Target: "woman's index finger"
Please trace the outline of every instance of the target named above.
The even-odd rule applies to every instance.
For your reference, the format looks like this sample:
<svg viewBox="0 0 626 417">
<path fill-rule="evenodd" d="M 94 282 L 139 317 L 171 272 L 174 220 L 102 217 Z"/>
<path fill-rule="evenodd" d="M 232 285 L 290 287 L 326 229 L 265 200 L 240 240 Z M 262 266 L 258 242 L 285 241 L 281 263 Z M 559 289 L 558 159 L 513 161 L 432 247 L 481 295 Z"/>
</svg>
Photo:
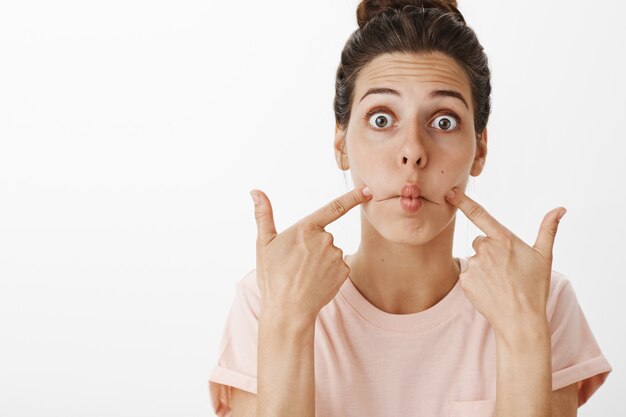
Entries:
<svg viewBox="0 0 626 417">
<path fill-rule="evenodd" d="M 459 208 L 466 216 L 474 224 L 489 237 L 495 238 L 503 236 L 510 232 L 505 226 L 500 223 L 481 205 L 469 197 L 461 190 L 455 187 L 455 195 L 451 198 L 453 199 L 447 198 L 449 203 Z"/>
<path fill-rule="evenodd" d="M 341 217 L 354 207 L 369 200 L 372 197 L 363 193 L 363 188 L 357 188 L 335 199 L 309 215 L 305 218 L 308 222 L 318 227 L 323 229 L 329 224 Z"/>
</svg>

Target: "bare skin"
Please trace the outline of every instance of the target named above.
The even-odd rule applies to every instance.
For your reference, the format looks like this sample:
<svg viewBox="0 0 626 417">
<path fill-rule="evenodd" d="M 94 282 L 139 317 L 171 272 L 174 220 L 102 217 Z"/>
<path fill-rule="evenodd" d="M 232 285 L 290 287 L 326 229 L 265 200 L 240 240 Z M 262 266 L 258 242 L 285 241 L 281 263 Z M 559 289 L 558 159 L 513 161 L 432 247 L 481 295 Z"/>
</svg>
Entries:
<svg viewBox="0 0 626 417">
<path fill-rule="evenodd" d="M 487 152 L 487 131 L 475 134 L 471 91 L 469 81 L 461 67 L 452 59 L 440 52 L 423 55 L 393 53 L 378 56 L 364 67 L 357 79 L 348 128 L 344 131 L 337 126 L 334 145 L 338 167 L 344 170 L 350 169 L 355 186 L 367 185 L 373 191 L 373 199 L 361 205 L 361 243 L 355 254 L 345 258 L 351 270 L 350 278 L 359 291 L 376 307 L 388 313 L 407 314 L 422 311 L 436 304 L 452 289 L 459 277 L 460 266 L 452 254 L 455 213 L 454 207 L 446 203 L 444 194 L 453 187 L 465 190 L 470 175 L 477 176 L 482 172 Z M 407 214 L 400 207 L 399 193 L 406 182 L 417 182 L 425 199 L 419 211 Z M 464 96 L 467 106 L 457 98 L 445 96 L 430 98 L 429 93 L 434 90 L 454 90 Z M 360 100 L 369 89 L 375 87 L 392 88 L 400 92 L 400 97 L 390 94 L 371 94 Z M 377 117 L 382 117 L 386 125 L 382 128 L 374 122 Z M 366 119 L 366 113 L 378 107 L 384 107 Z M 443 118 L 450 125 L 446 131 L 440 124 Z M 442 111 L 452 111 L 459 117 L 444 115 Z"/>
<path fill-rule="evenodd" d="M 476 203 L 464 194 L 469 176 L 478 176 L 484 167 L 487 150 L 487 129 L 476 134 L 469 81 L 454 60 L 440 53 L 422 55 L 389 54 L 378 56 L 363 69 L 357 80 L 350 121 L 346 131 L 336 128 L 335 147 L 337 162 L 341 169 L 351 169 L 355 189 L 280 234 L 276 232 L 269 198 L 263 192 L 255 211 L 258 229 L 257 250 L 257 273 L 264 307 L 259 321 L 258 396 L 243 395 L 236 390 L 233 394 L 233 416 L 256 409 L 256 416 L 314 415 L 314 317 L 334 296 L 348 274 L 355 286 L 373 305 L 388 313 L 407 314 L 422 311 L 438 303 L 459 280 L 459 263 L 451 256 L 455 215 L 457 207 L 494 240 L 490 245 L 499 251 L 477 251 L 473 266 L 469 265 L 461 284 L 474 304 L 488 317 L 498 317 L 498 312 L 484 310 L 489 294 L 478 290 L 476 282 L 485 270 L 479 265 L 504 264 L 491 260 L 490 255 L 514 248 L 532 253 L 519 242 L 512 246 L 513 237 L 502 238 L 506 229 L 484 211 L 476 210 Z M 536 416 L 567 417 L 576 415 L 577 383 L 551 393 L 551 354 L 549 326 L 544 316 L 526 313 L 519 326 L 512 325 L 497 332 L 498 360 L 497 414 L 503 416 Z M 343 252 L 332 244 L 332 237 L 323 228 L 357 205 L 361 206 L 361 243 L 356 253 L 342 261 Z M 425 200 L 417 212 L 409 213 L 401 209 L 398 195 L 406 182 L 417 183 Z M 554 243 L 546 244 L 556 230 L 555 211 L 545 216 L 537 246 L 545 256 Z M 520 297 L 533 301 L 518 311 L 545 312 L 545 290 L 540 297 Z M 546 274 L 532 274 L 515 294 L 529 295 L 538 288 L 533 281 Z M 371 94 L 361 100 L 366 91 L 374 87 L 394 88 L 401 95 Z M 433 90 L 452 91 L 463 96 L 467 106 L 458 97 L 430 97 Z M 455 200 L 445 198 L 445 193 L 453 188 L 460 192 Z M 517 277 L 499 273 L 509 283 L 522 283 Z M 367 185 L 374 195 L 367 199 L 359 192 Z M 372 121 L 381 117 L 389 122 L 382 127 Z M 499 309 L 509 310 L 514 303 L 507 303 Z M 313 285 L 325 277 L 327 285 Z M 376 112 L 364 117 L 368 112 L 380 107 Z M 444 110 L 457 115 L 443 115 Z"/>
<path fill-rule="evenodd" d="M 356 206 L 371 199 L 371 194 L 366 194 L 361 186 L 332 201 L 280 233 L 276 229 L 271 202 L 265 193 L 259 190 L 251 192 L 255 205 L 255 217 L 258 232 L 256 245 L 257 259 L 256 275 L 261 297 L 261 308 L 258 320 L 257 385 L 256 417 L 275 416 L 290 416 L 315 417 L 314 343 L 315 323 L 319 311 L 333 299 L 348 276 L 349 266 L 344 262 L 343 251 L 333 244 L 333 236 L 323 228 Z"/>
</svg>

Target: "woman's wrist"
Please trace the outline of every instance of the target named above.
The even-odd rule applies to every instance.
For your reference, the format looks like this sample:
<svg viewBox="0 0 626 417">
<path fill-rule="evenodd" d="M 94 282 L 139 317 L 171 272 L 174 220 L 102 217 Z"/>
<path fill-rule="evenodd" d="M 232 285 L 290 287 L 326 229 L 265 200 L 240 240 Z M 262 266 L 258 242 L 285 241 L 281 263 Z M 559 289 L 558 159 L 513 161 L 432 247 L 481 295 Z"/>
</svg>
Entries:
<svg viewBox="0 0 626 417">
<path fill-rule="evenodd" d="M 287 310 L 278 308 L 266 307 L 268 308 L 262 308 L 259 315 L 259 326 L 274 327 L 286 330 L 292 332 L 300 332 L 305 331 L 310 328 L 314 328 L 317 316 L 310 313 L 302 312 L 291 312 Z"/>
<path fill-rule="evenodd" d="M 551 332 L 549 322 L 546 317 L 527 317 L 503 327 L 495 330 L 496 342 L 505 346 L 512 351 L 521 349 L 525 350 L 532 346 L 536 346 L 547 343 L 550 344 L 551 338 Z"/>
</svg>

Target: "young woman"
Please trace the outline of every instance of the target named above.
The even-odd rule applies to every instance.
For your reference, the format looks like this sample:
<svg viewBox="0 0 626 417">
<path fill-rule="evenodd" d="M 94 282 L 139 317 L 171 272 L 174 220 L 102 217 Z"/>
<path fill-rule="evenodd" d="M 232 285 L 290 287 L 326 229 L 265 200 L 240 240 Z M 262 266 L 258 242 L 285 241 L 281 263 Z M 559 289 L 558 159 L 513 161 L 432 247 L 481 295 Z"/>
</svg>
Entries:
<svg viewBox="0 0 626 417">
<path fill-rule="evenodd" d="M 281 233 L 276 232 L 270 200 L 261 190 L 252 191 L 258 230 L 256 267 L 240 280 L 223 336 L 218 363 L 210 377 L 210 394 L 217 416 L 361 417 L 374 416 L 576 416 L 576 411 L 603 383 L 612 369 L 603 355 L 585 319 L 569 279 L 552 269 L 552 250 L 559 220 L 566 210 L 560 207 L 546 214 L 533 247 L 525 243 L 464 193 L 470 175 L 479 176 L 487 156 L 487 122 L 490 111 L 490 72 L 485 52 L 453 1 L 362 1 L 356 10 L 359 27 L 346 42 L 337 73 L 334 106 L 337 126 L 334 150 L 339 169 L 351 171 L 356 188 L 319 209 Z M 361 243 L 356 253 L 345 257 L 324 227 L 358 205 L 361 210 Z M 464 259 L 451 256 L 457 209 L 485 233 L 472 242 L 476 255 Z"/>
</svg>

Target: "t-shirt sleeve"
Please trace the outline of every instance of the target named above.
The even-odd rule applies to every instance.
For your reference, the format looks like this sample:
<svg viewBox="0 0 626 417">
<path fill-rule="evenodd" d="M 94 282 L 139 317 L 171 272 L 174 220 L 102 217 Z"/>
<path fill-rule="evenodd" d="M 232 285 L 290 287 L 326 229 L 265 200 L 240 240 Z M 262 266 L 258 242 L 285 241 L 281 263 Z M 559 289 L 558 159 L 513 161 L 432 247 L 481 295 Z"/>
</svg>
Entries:
<svg viewBox="0 0 626 417">
<path fill-rule="evenodd" d="M 552 280 L 556 279 L 554 303 L 550 320 L 552 356 L 552 387 L 553 391 L 574 383 L 578 381 L 578 407 L 582 406 L 605 381 L 612 368 L 602 352 L 589 326 L 570 281 L 563 275 L 556 272 Z"/>
<path fill-rule="evenodd" d="M 223 417 L 230 417 L 232 413 L 231 408 L 231 398 L 232 386 L 255 394 L 257 394 L 257 362 L 258 314 L 260 310 L 260 299 L 256 282 L 256 269 L 248 273 L 237 283 L 234 300 L 232 304 L 224 327 L 218 356 L 218 360 L 209 377 L 209 389 L 213 410 L 216 416 Z"/>
</svg>

